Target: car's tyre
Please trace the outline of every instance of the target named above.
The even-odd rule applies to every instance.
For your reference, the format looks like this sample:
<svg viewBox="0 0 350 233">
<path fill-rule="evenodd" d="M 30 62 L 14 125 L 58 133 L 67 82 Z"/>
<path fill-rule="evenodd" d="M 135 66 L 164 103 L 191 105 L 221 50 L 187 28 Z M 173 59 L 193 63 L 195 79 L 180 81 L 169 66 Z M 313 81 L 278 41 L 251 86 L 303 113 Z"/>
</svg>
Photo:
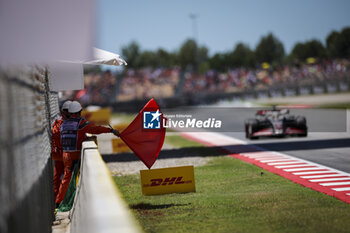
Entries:
<svg viewBox="0 0 350 233">
<path fill-rule="evenodd" d="M 246 123 L 245 126 L 245 137 L 248 138 L 250 137 L 249 132 L 249 126 L 250 128 L 249 124 Z"/>
<path fill-rule="evenodd" d="M 253 134 L 255 129 L 256 129 L 258 122 L 256 119 L 249 119 L 245 124 L 245 134 L 246 138 L 251 139 L 256 139 L 259 137 L 253 136 Z"/>
<path fill-rule="evenodd" d="M 299 137 L 307 137 L 308 133 L 307 128 L 304 133 L 298 134 Z"/>
<path fill-rule="evenodd" d="M 298 116 L 296 119 L 296 124 L 297 128 L 305 130 L 303 131 L 305 132 L 297 135 L 300 137 L 306 137 L 308 134 L 306 119 L 306 118 L 302 116 Z"/>
</svg>

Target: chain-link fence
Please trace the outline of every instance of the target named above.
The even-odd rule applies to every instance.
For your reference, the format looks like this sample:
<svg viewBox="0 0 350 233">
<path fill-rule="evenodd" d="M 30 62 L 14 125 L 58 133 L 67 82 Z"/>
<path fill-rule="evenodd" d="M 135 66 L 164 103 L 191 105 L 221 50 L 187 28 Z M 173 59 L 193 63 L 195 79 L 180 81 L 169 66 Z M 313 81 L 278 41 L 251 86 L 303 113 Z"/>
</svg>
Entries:
<svg viewBox="0 0 350 233">
<path fill-rule="evenodd" d="M 57 93 L 51 92 L 49 88 L 49 79 L 47 70 L 46 68 L 34 66 L 24 68 L 11 70 L 0 70 L 0 191 L 0 233 L 27 232 L 25 233 L 51 232 L 51 225 L 53 218 L 53 213 L 54 205 L 52 179 L 53 169 L 51 155 L 51 146 L 50 133 L 51 125 L 59 113 Z"/>
</svg>

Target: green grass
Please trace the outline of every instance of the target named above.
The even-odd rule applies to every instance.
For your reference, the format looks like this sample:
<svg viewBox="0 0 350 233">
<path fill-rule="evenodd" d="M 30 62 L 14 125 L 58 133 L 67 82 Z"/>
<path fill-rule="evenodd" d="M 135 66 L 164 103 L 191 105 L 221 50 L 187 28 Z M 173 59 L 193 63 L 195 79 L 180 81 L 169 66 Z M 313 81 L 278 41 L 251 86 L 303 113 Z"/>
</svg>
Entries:
<svg viewBox="0 0 350 233">
<path fill-rule="evenodd" d="M 350 109 L 350 102 L 346 103 L 341 103 L 325 104 L 321 104 L 316 107 L 320 108 L 336 109 Z"/>
<path fill-rule="evenodd" d="M 196 147 L 202 147 L 203 145 L 194 141 L 188 140 L 180 136 L 176 136 L 176 135 L 174 136 L 166 136 L 165 139 L 164 143 L 169 144 L 176 148 Z"/>
<path fill-rule="evenodd" d="M 274 106 L 285 106 L 290 105 L 295 103 L 276 102 L 271 102 L 273 103 L 258 103 L 259 106 L 263 107 L 270 108 Z"/>
<path fill-rule="evenodd" d="M 281 232 L 350 232 L 350 205 L 331 197 L 296 184 L 286 179 L 266 171 L 261 175 L 262 169 L 234 158 L 224 156 L 212 159 L 207 165 L 195 168 L 196 193 L 142 196 L 139 175 L 120 176 L 114 178 L 126 201 L 146 232 Z M 168 142 L 172 142 L 177 145 L 191 146 L 187 139 L 180 139 L 175 136 L 167 138 Z"/>
</svg>

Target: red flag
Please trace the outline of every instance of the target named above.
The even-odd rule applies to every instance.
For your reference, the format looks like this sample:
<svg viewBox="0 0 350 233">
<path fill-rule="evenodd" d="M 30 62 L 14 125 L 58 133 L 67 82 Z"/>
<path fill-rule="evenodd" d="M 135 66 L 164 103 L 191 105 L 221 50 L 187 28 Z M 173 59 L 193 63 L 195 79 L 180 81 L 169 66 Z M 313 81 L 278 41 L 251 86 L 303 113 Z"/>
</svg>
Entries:
<svg viewBox="0 0 350 233">
<path fill-rule="evenodd" d="M 150 169 L 156 160 L 161 149 L 163 145 L 165 136 L 165 129 L 162 124 L 163 120 L 163 116 L 160 111 L 158 105 L 154 99 L 152 98 L 144 107 L 139 113 L 133 121 L 124 131 L 120 133 L 120 137 L 129 147 L 142 161 L 146 166 Z"/>
</svg>

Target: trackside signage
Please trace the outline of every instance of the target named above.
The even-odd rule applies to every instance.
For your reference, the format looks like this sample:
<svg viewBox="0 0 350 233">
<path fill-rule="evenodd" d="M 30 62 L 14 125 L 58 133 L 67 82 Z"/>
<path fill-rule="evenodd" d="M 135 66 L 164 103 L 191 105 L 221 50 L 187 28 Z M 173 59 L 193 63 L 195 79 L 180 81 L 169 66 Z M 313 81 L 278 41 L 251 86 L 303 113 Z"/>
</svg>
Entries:
<svg viewBox="0 0 350 233">
<path fill-rule="evenodd" d="M 192 166 L 182 166 L 180 167 L 175 167 L 158 169 L 142 170 L 140 171 L 142 191 L 143 195 L 154 195 L 161 194 L 178 193 L 195 192 L 194 167 Z"/>
<path fill-rule="evenodd" d="M 113 138 L 111 142 L 112 142 L 112 149 L 113 153 L 130 152 L 131 152 L 131 150 L 124 141 L 123 141 L 119 138 Z"/>
<path fill-rule="evenodd" d="M 83 110 L 82 113 L 82 117 L 83 117 L 88 121 L 92 122 L 98 125 L 106 125 L 110 123 L 111 114 L 111 110 L 108 108 L 99 108 L 101 109 L 91 110 Z"/>
<path fill-rule="evenodd" d="M 112 150 L 114 153 L 127 152 L 131 152 L 131 150 L 125 142 L 119 138 L 114 138 L 111 140 L 112 144 Z M 128 127 L 128 124 L 115 124 L 117 125 L 113 125 L 113 128 L 119 130 L 117 131 L 121 132 L 126 128 Z"/>
</svg>

